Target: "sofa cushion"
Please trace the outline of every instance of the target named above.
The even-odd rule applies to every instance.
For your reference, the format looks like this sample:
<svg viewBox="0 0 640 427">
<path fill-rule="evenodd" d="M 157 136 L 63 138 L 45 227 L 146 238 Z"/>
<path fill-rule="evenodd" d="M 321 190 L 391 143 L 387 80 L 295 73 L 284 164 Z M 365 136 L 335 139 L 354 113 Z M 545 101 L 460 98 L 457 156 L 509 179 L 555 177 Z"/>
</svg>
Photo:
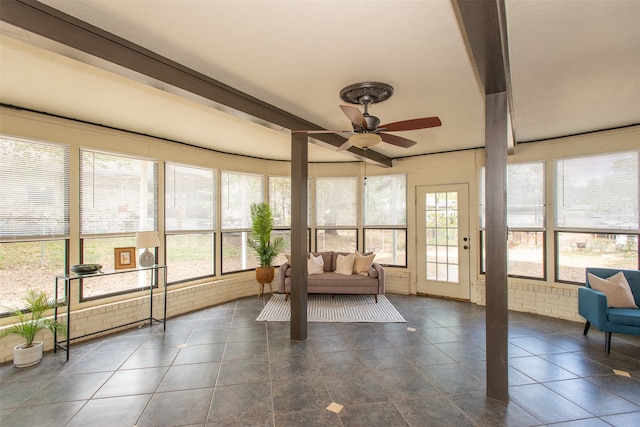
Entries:
<svg viewBox="0 0 640 427">
<path fill-rule="evenodd" d="M 375 257 L 375 254 L 365 255 L 361 255 L 358 251 L 354 251 L 354 256 L 353 273 L 363 275 L 369 275 L 369 271 Z"/>
<path fill-rule="evenodd" d="M 354 259 L 354 254 L 343 255 L 339 254 L 336 260 L 336 267 L 335 272 L 339 274 L 346 275 L 350 275 L 353 273 Z"/>
<path fill-rule="evenodd" d="M 607 303 L 609 307 L 624 308 L 638 308 L 635 303 L 633 295 L 624 275 L 621 271 L 607 278 L 601 278 L 590 273 L 588 273 L 589 284 L 590 284 L 592 288 L 602 292 L 607 296 Z"/>
<path fill-rule="evenodd" d="M 312 252 L 310 253 L 316 256 L 322 256 L 324 264 L 324 272 L 333 272 L 335 268 L 334 265 L 335 265 L 332 258 L 334 252 L 328 251 L 324 252 Z"/>
<path fill-rule="evenodd" d="M 631 308 L 613 308 L 609 310 L 608 316 L 608 320 L 612 323 L 623 325 L 631 326 L 640 327 L 640 310 Z"/>
<path fill-rule="evenodd" d="M 322 256 L 314 256 L 312 253 L 307 260 L 307 271 L 308 275 L 324 274 L 324 261 Z"/>
<path fill-rule="evenodd" d="M 309 276 L 307 281 L 310 293 L 312 289 L 334 289 L 338 290 L 345 287 L 352 288 L 356 287 L 371 288 L 377 288 L 378 280 L 367 276 L 355 275 L 354 274 L 346 275 L 333 272 L 329 273 L 324 273 L 320 275 Z"/>
</svg>

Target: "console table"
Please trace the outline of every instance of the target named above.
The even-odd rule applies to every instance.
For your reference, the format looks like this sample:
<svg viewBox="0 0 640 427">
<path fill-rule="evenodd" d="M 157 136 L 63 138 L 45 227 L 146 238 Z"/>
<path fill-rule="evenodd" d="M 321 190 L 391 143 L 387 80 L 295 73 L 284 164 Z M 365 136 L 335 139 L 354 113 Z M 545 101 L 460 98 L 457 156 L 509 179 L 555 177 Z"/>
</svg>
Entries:
<svg viewBox="0 0 640 427">
<path fill-rule="evenodd" d="M 141 322 L 149 322 L 150 325 L 155 321 L 163 324 L 163 329 L 166 330 L 167 287 L 167 271 L 165 265 L 154 265 L 150 267 L 142 267 L 133 269 L 117 270 L 104 273 L 86 274 L 77 274 L 59 275 L 55 277 L 55 301 L 60 302 L 60 284 L 64 284 L 64 303 L 66 306 L 66 319 L 67 333 L 65 339 L 58 341 L 58 337 L 56 331 L 54 331 L 54 353 L 59 348 L 66 351 L 66 360 L 69 361 L 70 343 L 73 340 L 78 339 Z M 100 277 L 139 272 L 148 270 L 152 272 L 149 287 L 149 298 L 150 302 L 149 317 L 82 335 L 71 338 L 71 314 L 70 295 L 71 283 L 76 282 L 80 285 L 83 280 L 89 280 L 93 277 Z M 154 286 L 158 286 L 158 277 L 161 271 L 163 275 L 164 299 L 163 315 L 162 319 L 153 318 L 153 296 Z M 54 309 L 54 320 L 57 321 L 58 317 L 58 304 Z"/>
</svg>

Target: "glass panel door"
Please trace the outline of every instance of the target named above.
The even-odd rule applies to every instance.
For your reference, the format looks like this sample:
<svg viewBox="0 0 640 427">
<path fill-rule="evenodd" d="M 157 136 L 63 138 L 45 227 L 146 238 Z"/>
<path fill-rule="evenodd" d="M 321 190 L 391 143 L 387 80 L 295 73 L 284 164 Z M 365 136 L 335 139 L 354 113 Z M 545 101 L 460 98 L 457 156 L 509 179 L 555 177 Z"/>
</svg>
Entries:
<svg viewBox="0 0 640 427">
<path fill-rule="evenodd" d="M 469 282 L 470 261 L 469 252 L 468 199 L 468 190 L 467 185 L 448 185 L 444 186 L 417 187 L 418 276 L 417 281 L 417 293 L 441 296 L 459 299 L 470 299 Z"/>
</svg>

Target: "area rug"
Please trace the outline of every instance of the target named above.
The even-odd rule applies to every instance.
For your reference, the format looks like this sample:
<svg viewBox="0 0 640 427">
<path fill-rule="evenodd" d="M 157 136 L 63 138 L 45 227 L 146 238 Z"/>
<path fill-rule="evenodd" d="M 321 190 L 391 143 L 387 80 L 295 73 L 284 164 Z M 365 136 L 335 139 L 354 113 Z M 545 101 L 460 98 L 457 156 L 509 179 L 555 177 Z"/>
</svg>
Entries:
<svg viewBox="0 0 640 427">
<path fill-rule="evenodd" d="M 373 295 L 332 295 L 312 294 L 308 296 L 307 317 L 307 322 L 392 322 L 405 323 L 406 321 L 384 295 L 379 295 L 376 304 Z M 285 301 L 285 294 L 274 294 L 255 321 L 290 321 L 291 313 L 291 301 Z"/>
</svg>

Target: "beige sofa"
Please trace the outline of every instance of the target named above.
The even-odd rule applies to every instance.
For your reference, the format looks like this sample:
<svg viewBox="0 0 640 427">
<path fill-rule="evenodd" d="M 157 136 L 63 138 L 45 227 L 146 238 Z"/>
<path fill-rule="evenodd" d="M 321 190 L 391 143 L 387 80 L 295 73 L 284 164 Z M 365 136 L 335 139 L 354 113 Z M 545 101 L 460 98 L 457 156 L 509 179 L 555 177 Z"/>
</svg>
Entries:
<svg viewBox="0 0 640 427">
<path fill-rule="evenodd" d="M 338 254 L 347 255 L 350 253 L 329 251 L 331 252 L 311 252 L 315 256 L 322 256 L 324 263 L 322 274 L 313 274 L 307 276 L 307 292 L 310 294 L 316 293 L 331 294 L 369 294 L 373 295 L 377 303 L 377 294 L 385 294 L 385 276 L 383 267 L 373 261 L 367 275 L 356 274 L 346 275 L 335 272 Z M 286 294 L 287 300 L 291 289 L 291 264 L 287 262 L 279 267 L 279 292 Z"/>
</svg>

